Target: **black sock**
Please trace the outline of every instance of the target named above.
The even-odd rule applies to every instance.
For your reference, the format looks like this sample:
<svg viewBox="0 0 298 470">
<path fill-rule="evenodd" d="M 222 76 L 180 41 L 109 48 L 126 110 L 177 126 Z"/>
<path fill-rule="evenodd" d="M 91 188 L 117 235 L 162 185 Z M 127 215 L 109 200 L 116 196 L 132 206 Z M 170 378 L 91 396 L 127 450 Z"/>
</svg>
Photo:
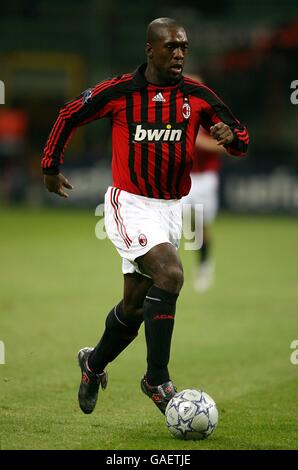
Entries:
<svg viewBox="0 0 298 470">
<path fill-rule="evenodd" d="M 108 363 L 113 361 L 133 340 L 137 336 L 139 328 L 143 320 L 143 317 L 125 317 L 123 310 L 123 300 L 118 305 L 111 310 L 106 319 L 106 327 L 102 337 L 99 342 L 90 355 L 88 360 L 88 364 L 91 370 L 96 373 L 102 373 Z"/>
<path fill-rule="evenodd" d="M 210 247 L 210 243 L 208 240 L 204 240 L 202 245 L 199 251 L 200 258 L 200 262 L 202 263 L 206 261 L 209 257 Z"/>
<path fill-rule="evenodd" d="M 146 376 L 147 380 L 150 385 L 159 385 L 169 380 L 169 374 L 167 366 L 169 361 L 172 334 L 174 325 L 174 319 L 176 308 L 176 301 L 179 294 L 173 294 L 157 287 L 154 284 L 148 291 L 143 307 L 143 311 L 147 348 L 147 362 L 148 366 Z"/>
</svg>

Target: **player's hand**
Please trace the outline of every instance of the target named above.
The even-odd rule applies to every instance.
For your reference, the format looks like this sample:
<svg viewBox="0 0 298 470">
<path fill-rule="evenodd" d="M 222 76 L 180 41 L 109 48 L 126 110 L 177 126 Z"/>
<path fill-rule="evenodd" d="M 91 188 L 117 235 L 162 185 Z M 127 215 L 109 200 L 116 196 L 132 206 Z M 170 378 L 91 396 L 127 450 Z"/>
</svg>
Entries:
<svg viewBox="0 0 298 470">
<path fill-rule="evenodd" d="M 59 175 L 44 175 L 44 184 L 48 190 L 49 192 L 53 192 L 62 197 L 68 198 L 69 196 L 64 190 L 64 188 L 71 189 L 73 189 L 73 187 L 69 182 L 62 174 L 62 173 L 57 174 Z"/>
<path fill-rule="evenodd" d="M 233 141 L 234 137 L 234 135 L 230 127 L 224 123 L 223 122 L 219 122 L 210 128 L 210 133 L 211 137 L 217 140 L 218 145 L 222 145 L 229 144 Z"/>
</svg>

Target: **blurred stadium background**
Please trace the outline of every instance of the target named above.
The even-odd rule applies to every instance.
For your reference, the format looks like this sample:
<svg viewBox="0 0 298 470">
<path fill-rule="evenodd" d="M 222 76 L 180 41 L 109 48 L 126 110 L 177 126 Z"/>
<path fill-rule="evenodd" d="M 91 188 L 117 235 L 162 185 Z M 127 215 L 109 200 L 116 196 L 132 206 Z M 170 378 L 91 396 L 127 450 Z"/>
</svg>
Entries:
<svg viewBox="0 0 298 470">
<path fill-rule="evenodd" d="M 298 338 L 297 315 L 298 111 L 298 106 L 291 102 L 291 83 L 298 78 L 298 5 L 296 0 L 222 0 L 218 2 L 195 0 L 131 1 L 109 0 L 11 0 L 0 5 L 0 79 L 5 83 L 5 103 L 0 105 L 0 339 L 5 346 L 6 364 L 0 364 L 0 449 L 203 449 L 297 449 L 298 398 L 297 391 L 297 365 L 290 361 L 292 341 Z M 217 282 L 211 290 L 199 297 L 192 288 L 191 276 L 194 257 L 192 252 L 181 250 L 186 281 L 180 297 L 171 358 L 171 372 L 178 388 L 204 388 L 218 401 L 221 422 L 214 436 L 202 443 L 179 442 L 170 437 L 160 416 L 139 390 L 138 382 L 144 370 L 146 352 L 143 328 L 132 346 L 109 367 L 110 385 L 95 413 L 88 419 L 79 411 L 76 400 L 79 371 L 74 359 L 77 349 L 95 343 L 103 327 L 106 314 L 122 294 L 122 280 L 119 257 L 109 241 L 97 241 L 94 231 L 98 218 L 93 214 L 110 181 L 110 124 L 104 119 L 78 130 L 67 150 L 63 172 L 76 187 L 67 201 L 50 194 L 43 188 L 40 161 L 43 147 L 61 105 L 102 79 L 135 69 L 144 59 L 145 28 L 148 22 L 162 15 L 179 19 L 185 25 L 191 44 L 186 72 L 201 74 L 248 127 L 252 139 L 248 157 L 243 159 L 223 157 L 220 197 L 222 215 L 215 221 L 214 242 Z"/>
<path fill-rule="evenodd" d="M 172 0 L 143 2 L 132 0 L 124 4 L 119 0 L 102 1 L 96 0 L 12 0 L 1 5 L 0 26 L 0 78 L 5 84 L 5 105 L 0 107 L 0 201 L 7 204 L 24 203 L 34 205 L 61 204 L 60 200 L 46 193 L 41 185 L 40 158 L 42 150 L 60 105 L 105 78 L 135 69 L 144 59 L 145 30 L 147 23 L 155 17 L 168 16 L 179 18 L 188 32 L 192 44 L 186 71 L 203 75 L 207 84 L 216 90 L 248 127 L 251 137 L 249 157 L 240 163 L 232 158 L 224 158 L 221 191 L 221 206 L 231 211 L 272 212 L 278 211 L 294 213 L 298 212 L 298 145 L 297 141 L 298 107 L 290 102 L 290 83 L 297 78 L 298 24 L 298 8 L 296 0 L 222 0 L 218 2 Z M 89 206 L 98 202 L 110 180 L 110 124 L 103 120 L 78 130 L 66 154 L 65 172 L 77 187 L 67 205 Z"/>
</svg>

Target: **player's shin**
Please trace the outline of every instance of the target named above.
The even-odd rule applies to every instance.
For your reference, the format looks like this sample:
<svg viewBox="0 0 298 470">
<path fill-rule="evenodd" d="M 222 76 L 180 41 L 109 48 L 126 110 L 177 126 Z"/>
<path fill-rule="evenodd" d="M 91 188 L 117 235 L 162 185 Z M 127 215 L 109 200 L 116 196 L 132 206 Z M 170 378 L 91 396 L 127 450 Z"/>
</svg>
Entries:
<svg viewBox="0 0 298 470">
<path fill-rule="evenodd" d="M 178 294 L 173 294 L 157 287 L 154 284 L 149 290 L 145 299 L 143 307 L 143 311 L 147 348 L 147 362 L 148 366 L 146 376 L 148 383 L 153 386 L 161 384 L 169 380 L 168 364 L 169 360 L 172 335 L 174 324 L 174 319 Z"/>
<path fill-rule="evenodd" d="M 143 317 L 132 317 L 128 319 L 124 316 L 123 309 L 123 300 L 118 305 L 113 308 L 106 318 L 105 330 L 99 342 L 90 355 L 88 362 L 88 365 L 92 371 L 98 374 L 104 370 L 108 363 L 112 362 L 134 339 L 137 336 L 139 328 L 143 320 Z"/>
</svg>

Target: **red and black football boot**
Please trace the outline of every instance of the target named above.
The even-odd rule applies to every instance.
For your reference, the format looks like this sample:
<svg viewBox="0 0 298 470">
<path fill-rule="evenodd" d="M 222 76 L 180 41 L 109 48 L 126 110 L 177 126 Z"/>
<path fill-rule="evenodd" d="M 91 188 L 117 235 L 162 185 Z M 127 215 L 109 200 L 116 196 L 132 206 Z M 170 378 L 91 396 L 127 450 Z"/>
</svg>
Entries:
<svg viewBox="0 0 298 470">
<path fill-rule="evenodd" d="M 78 395 L 79 404 L 82 411 L 86 414 L 92 413 L 96 405 L 97 401 L 99 389 L 100 385 L 103 390 L 107 387 L 108 377 L 105 371 L 100 374 L 96 374 L 91 371 L 88 366 L 88 358 L 93 349 L 87 347 L 82 349 L 78 353 L 78 359 L 79 365 L 81 369 L 82 375 Z"/>
<path fill-rule="evenodd" d="M 172 381 L 168 381 L 160 385 L 156 386 L 151 386 L 147 381 L 146 376 L 144 376 L 141 381 L 141 388 L 144 394 L 146 394 L 154 403 L 164 415 L 168 403 L 173 396 L 177 393 L 177 388 L 173 385 Z"/>
</svg>

